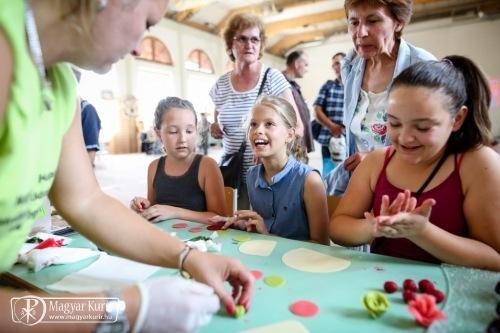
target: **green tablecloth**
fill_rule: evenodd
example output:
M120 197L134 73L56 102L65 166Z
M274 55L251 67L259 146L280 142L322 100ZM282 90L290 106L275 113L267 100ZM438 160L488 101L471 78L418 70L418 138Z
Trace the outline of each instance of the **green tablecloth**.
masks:
M435 265L348 250L340 247L325 246L316 244L257 234L250 234L252 240L263 239L277 240L277 244L270 256L264 257L243 254L239 252L239 243L233 240L234 236L247 234L237 230L230 230L225 236L215 239L223 244L221 254L238 258L251 270L261 271L264 276L277 275L286 279L286 283L280 287L274 288L265 284L262 279L257 280L251 309L243 318L237 319L227 316L224 310L214 316L210 324L202 328L201 332L223 333L243 331L288 320L298 321L311 332L422 332L426 330L416 324L402 299L400 291L387 295L392 307L379 319L372 319L362 305L361 298L370 291L383 291L384 281L393 280L401 286L404 279L410 278L417 282L421 279L429 279L448 296L441 306L449 318L443 322L437 322L428 330L432 332L484 332L489 322L495 318L496 298L494 294L494 285L500 278L500 274L491 272L446 265ZM351 266L342 271L330 273L309 273L296 270L285 265L281 258L287 251L301 247L351 261ZM66 275L87 266L96 259L90 259L71 265L53 266L36 273L28 271L26 267L17 265L10 270L10 275L25 283L44 290L47 285L57 281ZM310 318L298 317L289 311L289 305L298 300L308 300L319 306L320 311L317 316ZM170 221L160 222L157 226L169 232L176 231L178 239L187 239L200 235L208 236L213 232L203 229L202 233L190 233L188 228L199 224L188 222L189 227L184 229L172 229L171 225L180 221ZM73 235L72 247L88 247L90 243L80 235ZM178 273L174 270L161 269L152 276Z

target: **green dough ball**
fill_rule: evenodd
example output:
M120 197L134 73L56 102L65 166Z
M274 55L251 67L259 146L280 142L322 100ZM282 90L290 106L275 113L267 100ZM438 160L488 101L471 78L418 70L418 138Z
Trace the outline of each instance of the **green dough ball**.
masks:
M245 307L242 305L236 305L235 310L235 318L238 319L244 316L246 313Z

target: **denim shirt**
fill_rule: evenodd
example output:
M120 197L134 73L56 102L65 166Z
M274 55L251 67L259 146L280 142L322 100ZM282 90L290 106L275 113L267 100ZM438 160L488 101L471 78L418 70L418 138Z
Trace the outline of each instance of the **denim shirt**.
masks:
M347 54L342 63L342 78L344 82L344 123L346 130L346 140L348 152L348 157L357 152L356 143L353 134L350 130L351 125L359 98L364 74L366 60L358 56L353 48ZM421 61L437 60L432 54L425 50L414 46L402 39L401 38L393 76L389 86L397 75L399 75L402 71L411 65ZM326 177L325 182L327 186L327 193L330 195L343 195L347 187L350 178L350 174L341 163ZM385 145L390 145L390 143L387 135Z
M253 210L259 214L263 219L267 229L271 233L283 237L299 240L309 240L310 238L308 219L304 201L304 187L305 181L310 172L315 169L298 161L294 158L290 156L284 168L278 173L272 177L271 184L268 184L264 176L264 168L262 164L251 167L247 175L247 186L250 202Z

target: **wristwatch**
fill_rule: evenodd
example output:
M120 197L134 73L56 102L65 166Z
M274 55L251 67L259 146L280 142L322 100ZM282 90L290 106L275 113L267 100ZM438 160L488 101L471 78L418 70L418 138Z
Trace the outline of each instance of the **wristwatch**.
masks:
M105 292L107 300L105 306L105 316L104 321L98 324L96 328L95 333L124 333L129 332L130 326L127 315L126 311L126 303L121 298L121 292L116 290L109 290Z

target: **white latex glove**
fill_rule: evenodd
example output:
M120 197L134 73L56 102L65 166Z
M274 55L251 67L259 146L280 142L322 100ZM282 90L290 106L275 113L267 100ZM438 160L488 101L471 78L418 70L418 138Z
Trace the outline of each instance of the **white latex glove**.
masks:
M212 315L219 310L219 299L215 294L212 288L206 285L190 280L179 277L162 277L143 282L138 285L141 296L141 306L133 332L149 332L153 333L160 332L178 332L182 333L187 332L195 332L202 326L210 322Z

